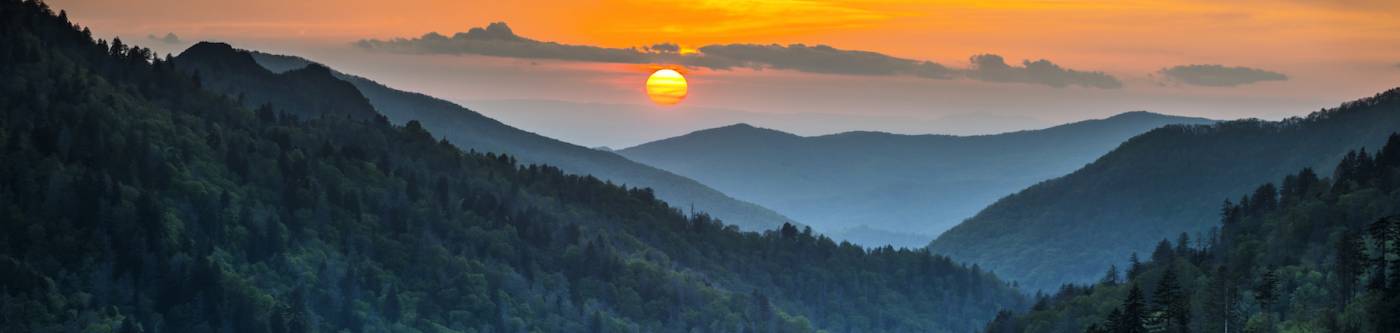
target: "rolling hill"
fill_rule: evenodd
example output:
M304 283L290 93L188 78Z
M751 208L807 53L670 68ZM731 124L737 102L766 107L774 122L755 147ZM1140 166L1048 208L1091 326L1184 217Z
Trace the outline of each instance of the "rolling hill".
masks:
M1098 277L1110 264L1123 264L1125 253L1150 251L1157 240L1176 237L1180 233L1204 232L1218 221L1221 204L1266 183L1308 166L1321 174L1331 174L1335 162L1353 148L1378 149L1390 133L1400 128L1400 90L1392 90L1308 115L1279 121L1241 120L1208 125L1168 126L1137 136L1085 167L1063 177L1046 181L1001 199L930 243L929 250L980 265L1027 287L1051 290L1066 282L1088 282Z
M1220 207L1220 224L1204 238L1180 237L1158 243L1148 260L1105 272L1094 284L1068 286L1041 297L1032 311L1025 313L1003 312L985 331L991 333L1030 332L1098 333L1141 332L1400 332L1400 325L1400 227L1400 163L1400 135L1392 134L1381 148L1370 153L1351 151L1340 160L1330 163L1336 171L1333 177L1320 176L1309 168L1241 194L1248 199Z
M1128 138L1166 124L1209 124L1207 119L1170 116L1143 112L1130 112L1104 119L1085 121L1043 129L982 136L904 135L875 132L854 132L807 137L742 124L706 130L617 151L625 157L695 179L738 198L768 207L834 236L870 246L893 245L920 248L937 235L1005 195L1050 178L1066 174L1102 155Z

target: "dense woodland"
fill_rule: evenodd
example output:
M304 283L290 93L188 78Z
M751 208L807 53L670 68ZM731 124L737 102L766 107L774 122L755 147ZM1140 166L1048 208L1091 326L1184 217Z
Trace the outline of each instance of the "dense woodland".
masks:
M928 249L959 261L975 263L1031 290L1053 291L1063 283L1090 283L1110 265L1127 265L1127 252L1150 253L1158 239L1176 237L1180 232L1204 233L1219 222L1216 212L1221 201L1255 189L1259 184L1276 181L1303 168L1311 168L1321 174L1328 175L1348 151L1363 148L1378 149L1396 129L1400 129L1400 89L1395 89L1300 117L1280 121L1246 120L1223 121L1212 125L1169 125L1132 138L1094 162L1066 176L1041 183L1001 199L958 226L939 236Z
M967 332L979 329L1002 308L1022 308L1022 296L990 274L922 251L859 248L789 226L763 233L743 232L701 214L687 214L658 200L650 189L627 188L542 165L522 165L512 156L464 151L432 135L417 121L396 127L385 118L275 104L298 100L296 96L263 96L266 107L246 108L238 98L204 90L205 74L180 70L167 58L116 39L104 42L38 1L0 0L0 230L0 332L685 332ZM323 83L328 71L312 69L300 80L272 77L252 84ZM286 94L326 91L316 87L288 86Z
M1126 269L1111 268L1097 284L1090 286L1066 285L1053 295L1041 295L1028 314L1003 313L988 327L987 332L1081 332L1094 333L1169 332L1400 332L1400 215L1400 150L1400 135L1392 134L1382 149L1371 154L1364 150L1349 152L1336 167L1332 177L1323 178L1309 168L1283 178L1279 185L1268 183L1234 201L1225 201L1218 213L1221 217L1219 227L1195 239L1183 233L1173 241L1162 240L1143 262L1134 253Z

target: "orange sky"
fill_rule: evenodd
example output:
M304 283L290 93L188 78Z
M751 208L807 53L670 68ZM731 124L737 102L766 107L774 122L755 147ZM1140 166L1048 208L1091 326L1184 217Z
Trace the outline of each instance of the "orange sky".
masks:
M623 47L670 41L691 47L715 43L825 43L842 48L870 50L898 56L952 62L980 52L996 52L1012 58L1050 58L1066 64L1104 64L1111 70L1159 66L1160 62L1191 60L1250 63L1259 66L1300 62L1342 60L1395 62L1400 50L1400 1L1295 0L1287 1L1185 1L1133 0L1099 2L1077 1L902 1L898 0L656 1L427 1L265 0L219 1L132 0L122 1L61 0L49 2L80 17L91 17L90 24L133 33L169 31L192 36L347 39L417 36L430 30L449 34L496 21L506 21L521 35L567 43Z
M749 71L688 73L693 95L684 103L763 112L790 112L811 107L829 113L873 112L919 116L940 116L970 112L1000 112L1059 122L1139 109L1222 118L1293 116L1400 85L1400 1L1354 0L1265 0L969 1L837 0L715 1L510 1L254 0L232 1L186 0L48 0L100 36L120 35L171 53L195 40L225 40L241 46L306 56L389 83L459 101L510 98L646 104L646 97L638 92L645 77L617 71L636 67L464 56L456 63L433 56L360 55L348 43L365 38L416 37L431 31L447 35L499 21L507 22L517 35L544 41L623 48L672 41L688 49L718 43L818 43L965 68L973 54L996 53L1015 66L1023 59L1046 59L1070 69L1105 72L1123 81L1125 88L1109 91L970 82L917 82L901 78L848 77ZM1215 64L1260 68L1288 74L1289 80L1219 88L1163 86L1154 75L1161 68L1189 64ZM187 44L160 46L145 35L178 34ZM845 95L842 91L871 86L890 86L877 94ZM439 67L412 72L407 63L431 61ZM854 110L829 105L866 105L879 111ZM1012 105L999 95L1009 92L1023 96ZM493 76L488 84L472 80L483 72ZM1063 101L1076 98L1095 98L1078 104ZM541 84L557 88L542 91Z

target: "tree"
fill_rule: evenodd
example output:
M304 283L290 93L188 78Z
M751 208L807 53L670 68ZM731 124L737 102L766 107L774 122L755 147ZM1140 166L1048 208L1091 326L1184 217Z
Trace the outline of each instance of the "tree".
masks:
M1157 245L1152 254L1151 258L1153 262L1161 264L1170 264L1170 262L1174 260L1175 251L1171 243L1166 239L1162 239Z
M1144 268L1138 257L1137 253L1135 252L1130 255L1130 265L1128 270L1127 275L1129 281L1133 281L1143 272Z
M1279 281L1274 269L1267 269L1260 278L1254 289L1254 294L1256 301L1260 303L1262 315L1265 317L1265 325L1271 329L1273 327L1272 318L1273 306L1278 299L1278 291Z
M1177 239L1175 251L1177 256L1182 256L1182 257L1191 255L1192 250L1190 246L1190 237L1185 231L1179 234Z
M1337 293L1339 306L1344 306L1351 301L1357 290L1357 283L1366 267L1366 258L1364 241L1356 230L1348 230L1338 242L1336 248L1334 269L1337 274Z
M382 313L392 322L398 322L402 317L402 306L401 306L397 287L391 285L385 293L384 297Z
M1113 331L1117 333L1147 333L1146 324L1147 310L1143 293L1137 284L1133 284L1130 289L1128 295L1123 302L1121 316L1114 327Z
M1203 318L1202 327L1204 332L1224 332L1237 331L1240 329L1234 323L1237 317L1237 310L1239 297L1239 290L1235 286L1230 272L1223 265L1218 267L1210 277L1205 295L1202 301Z
M1161 278L1154 292L1153 302L1155 307L1155 312L1160 314L1158 317L1168 332L1187 332L1190 322L1190 302L1187 293L1183 291L1174 269L1167 269Z
M1103 277L1099 282L1099 284L1110 286L1114 286L1118 284L1120 279L1118 270L1116 265L1111 265Z

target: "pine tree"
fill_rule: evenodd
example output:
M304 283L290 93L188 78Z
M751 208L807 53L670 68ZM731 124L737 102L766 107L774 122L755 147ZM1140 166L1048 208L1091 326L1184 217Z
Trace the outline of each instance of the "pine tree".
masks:
M1357 231L1347 231L1337 245L1335 256L1335 269L1338 281L1338 306L1344 306L1351 301L1357 290L1357 283L1366 266L1365 244Z
M1122 304L1122 313L1117 324L1114 328L1114 332L1119 333L1147 333L1146 324L1147 310L1143 293L1137 284L1133 284L1130 289L1127 297Z
M1202 302L1202 312L1203 316L1202 329L1207 332L1224 332L1239 331L1238 325L1235 324L1239 294L1239 290L1235 286L1231 273L1223 266L1219 266L1210 277L1209 283Z
M1143 272L1144 268L1138 257L1137 253L1135 252L1130 255L1130 265L1127 273L1128 281L1133 281Z
M1157 245L1152 254L1151 258L1153 262L1161 264L1170 264L1174 259L1175 250L1170 242L1166 239L1162 239Z
M1100 284L1110 286L1114 286L1118 284L1120 280L1119 273L1116 265L1111 265L1107 271L1104 276L1099 282Z
M1268 269L1263 274L1254 289L1254 294L1256 301L1260 304L1262 316L1264 315L1266 322L1266 327L1273 328L1273 317L1272 319L1273 307L1278 299L1278 291L1279 281L1277 275L1273 269Z
M1174 269L1168 269L1161 278L1154 292L1153 302L1155 307L1155 312L1160 313L1160 319L1167 332L1186 332L1190 321L1190 304L1187 294L1183 291Z

